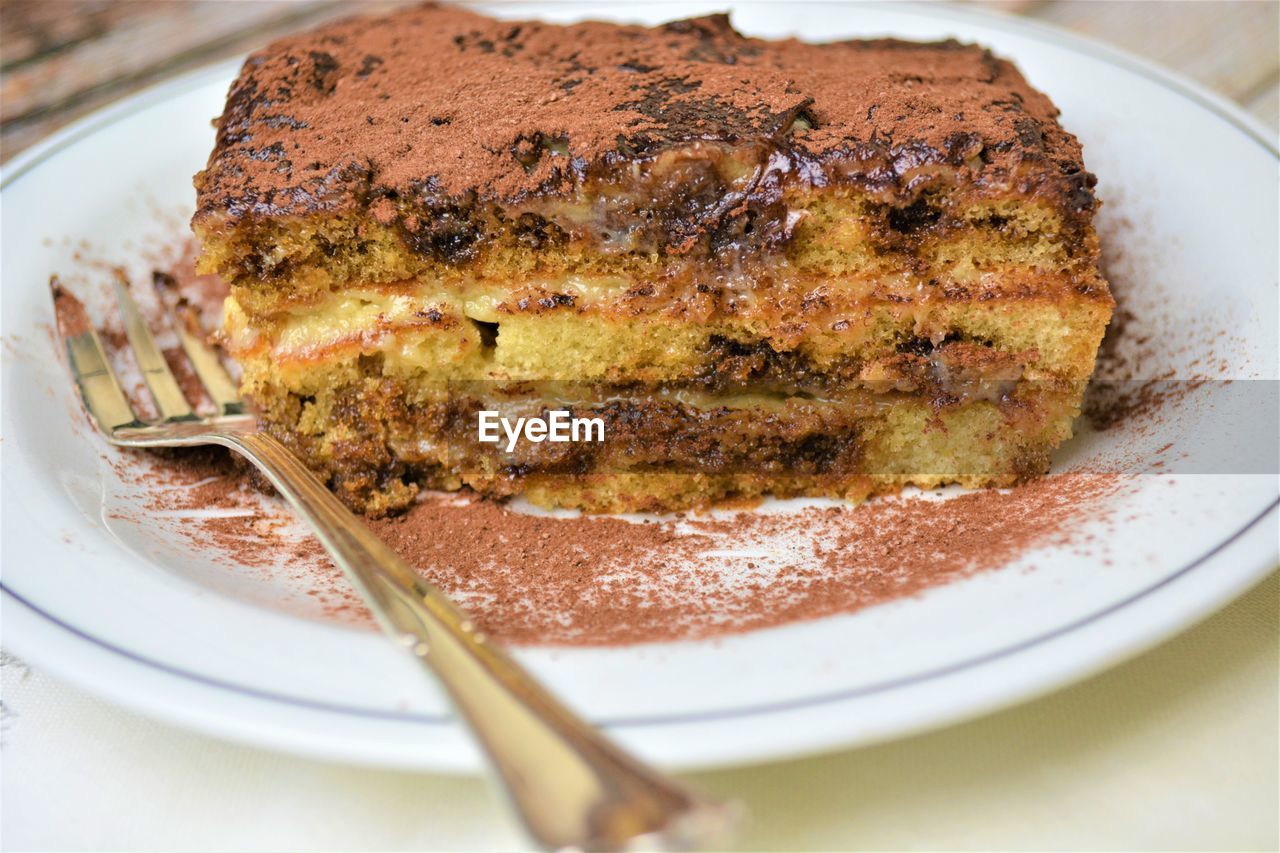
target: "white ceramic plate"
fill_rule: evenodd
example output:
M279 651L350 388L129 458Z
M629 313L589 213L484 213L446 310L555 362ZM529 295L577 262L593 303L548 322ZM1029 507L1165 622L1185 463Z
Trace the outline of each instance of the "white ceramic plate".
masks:
M1061 455L1064 467L1174 444L1180 461L1171 474L1146 477L1113 508L1122 524L1098 525L1091 557L1069 547L1045 547L1007 567L906 600L847 615L703 643L659 644L619 649L517 650L519 657L563 697L642 755L673 768L729 765L865 743L960 720L1050 690L1122 660L1195 622L1246 589L1276 565L1277 155L1272 135L1222 100L1164 72L1105 48L1023 22L938 8L745 4L733 18L749 34L827 39L872 35L973 40L1011 58L1062 107L1064 124L1082 138L1105 205L1103 229L1123 230L1124 256L1110 259L1138 297L1184 323L1190 341L1215 338L1215 366L1194 365L1198 347L1155 347L1148 374L1210 372L1235 383L1210 383L1161 414L1143 434L1121 429L1077 437ZM51 272L72 270L75 241L126 248L156 223L152 209L179 210L192 204L191 175L203 164L234 65L223 65L154 89L80 122L5 166L3 180L3 329L8 341L3 374L3 641L11 651L75 683L148 714L239 741L335 759L445 771L472 771L481 765L473 746L412 662L373 633L290 615L271 600L290 596L288 587L239 576L141 522L112 517L135 502L111 471L108 450L85 431L65 376L39 328L51 320L46 283ZM524 5L498 13L566 20L590 16L653 21L723 8L716 3L604 7ZM1224 459L1222 447L1247 451Z

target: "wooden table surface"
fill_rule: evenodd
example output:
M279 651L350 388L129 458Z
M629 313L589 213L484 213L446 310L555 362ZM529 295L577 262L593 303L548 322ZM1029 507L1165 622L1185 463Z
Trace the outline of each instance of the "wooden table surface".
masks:
M356 4L365 9L392 4L377 2L355 4L325 0L232 2L203 0L0 0L0 159L6 159L79 116L173 74L252 50L281 34L349 13ZM975 4L1025 15L1110 43L1176 69L1234 100L1274 129L1280 122L1280 3L1269 0L1162 2L1158 0L1008 0Z

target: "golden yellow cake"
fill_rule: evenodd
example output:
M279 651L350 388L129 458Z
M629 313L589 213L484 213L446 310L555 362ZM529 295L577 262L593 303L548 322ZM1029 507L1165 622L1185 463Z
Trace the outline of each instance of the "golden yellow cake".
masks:
M221 341L243 368L243 388L267 424L356 509L377 514L406 506L422 487L461 489L595 511L670 510L768 494L861 497L911 484L1008 485L1045 471L1051 451L1069 436L1113 302L1098 267L1093 176L1083 166L1079 143L1057 123L1057 109L1007 62L974 45L878 40L819 44L746 38L719 15L655 27L502 21L431 4L379 17L352 19L278 42L249 58L229 94L207 168L197 176L200 268L230 282ZM593 429L570 441L488 441L482 423L494 415L510 419L568 417Z

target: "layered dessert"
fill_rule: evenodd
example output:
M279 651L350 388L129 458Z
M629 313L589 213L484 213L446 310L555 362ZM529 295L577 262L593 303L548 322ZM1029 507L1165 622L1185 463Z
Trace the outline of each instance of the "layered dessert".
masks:
M1008 485L1044 472L1052 450L1069 436L1113 302L1098 269L1094 185L1077 141L1057 123L1057 109L1007 62L974 45L876 40L817 44L744 38L723 15L647 27L496 20L430 4L381 17L353 19L277 42L248 59L230 91L207 168L197 176L200 269L230 283L220 340L243 369L243 390L266 425L356 509L378 515L407 505L422 488L461 489L595 511L669 510L767 494L859 497L912 484ZM561 413L601 430L565 442L482 440L485 413L515 420Z

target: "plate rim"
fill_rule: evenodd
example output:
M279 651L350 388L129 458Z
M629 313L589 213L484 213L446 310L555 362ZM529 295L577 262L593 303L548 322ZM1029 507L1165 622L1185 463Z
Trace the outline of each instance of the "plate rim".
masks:
M749 752L713 744L704 754L667 756L659 765L675 770L724 769L827 753L835 750L890 741L952 725L1030 701L1125 662L1187 630L1262 581L1274 571L1274 540L1260 544L1265 520L1280 521L1275 503L1213 551L1224 560L1230 551L1250 545L1268 553L1268 562L1239 561L1225 579L1215 579L1208 595L1168 599L1170 593L1187 589L1187 584L1163 584L1164 596L1142 596L1132 604L1169 608L1171 599L1179 616L1166 621L1132 620L1122 624L1122 643L1106 642L1095 655L1057 654L1074 644L1097 645L1098 632L1074 631L1056 638L1059 642L1021 650L1044 658L1035 675L984 693L970 690L956 706L921 714L907 724L869 732L854 732L845 727L819 726L817 731L796 733L778 742L759 743ZM394 746L362 739L339 727L314 728L317 719L346 719L358 725L393 726L399 731L421 731L422 723L414 720L360 718L297 705L285 719L276 713L251 717L224 713L226 706L210 708L187 701L188 692L129 692L135 680L156 676L156 671L125 660L123 672L132 674L117 681L116 670L92 675L65 663L55 656L30 655L25 643L16 648L6 639L6 645L20 657L123 708L202 733L279 752L362 765L460 775L482 773L486 765L477 752L438 751L429 758L404 750L402 737ZM724 725L746 725L760 718L738 717L727 720L692 722L675 731L694 734ZM1007 655L969 671L999 678L1000 667L1024 665L1022 655ZM609 727L615 738L644 740L663 726ZM430 726L428 730L470 747L465 728L455 722L449 726ZM899 689L947 689L950 679L967 673L955 672ZM794 708L779 720L820 713L840 704ZM1193 582L1212 577L1209 572L1181 574L1181 579ZM216 691L236 704L255 698ZM120 659L97 645L89 645L90 653ZM186 690L210 690L205 684L180 682ZM253 701L253 707L279 710L282 705ZM11 605L14 600L0 589L0 604ZM36 616L47 630L60 630Z
M767 716L833 704L890 691L953 675L1022 653L1088 627L1156 593L1212 561L1277 512L1280 502L1279 496L1211 548L1178 569L1131 594L1068 623L1009 645L965 659L885 681L761 705L638 717L604 717L591 720L593 724L608 730L684 725ZM454 726L458 720L454 714L407 713L323 702L238 684L160 661L100 638L64 620L27 598L0 579L0 592L50 624L128 662L199 684L248 698L368 720L382 720L431 726ZM1190 625L1170 628L1168 636Z
M980 24L1049 42L1133 72L1183 97L1250 138L1279 161L1280 149L1270 129L1232 102L1183 75L1109 45L1041 22L1017 18L1003 13L945 7L922 7L915 4L887 4L894 12ZM1148 587L1069 624L1008 647L891 682L753 708L693 712L672 717L605 720L599 724L612 729L686 724L783 714L793 710L848 701L872 693L980 666L995 658L1008 657L1067 635L1158 591L1218 556L1278 511L1278 497L1237 530L1189 564L1165 576ZM214 61L121 98L73 122L0 165L0 191L8 187L71 144L144 109L211 82L211 78L231 76L243 61L243 57ZM1274 569L1274 559L1239 574L1233 587L1201 605L1194 617L1177 619L1145 632L1147 639L1075 667L1076 672L1041 689L1015 690L1012 696L999 697L993 708L1014 704L1130 658L1190 626L1229 601ZM24 598L0 579L0 599L23 605L51 623L128 660L207 684L218 681L156 662L88 635ZM266 695L257 698L341 714L419 724L456 725L452 714L434 717L327 705L302 698ZM262 692L246 686L221 685L243 696ZM764 760L759 749L740 763ZM23 652L23 656L36 662L40 657ZM5 636L5 645L12 647L11 637ZM735 762L716 761L715 767Z

